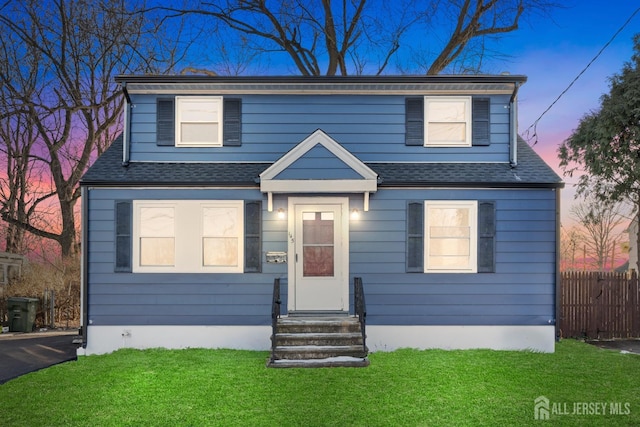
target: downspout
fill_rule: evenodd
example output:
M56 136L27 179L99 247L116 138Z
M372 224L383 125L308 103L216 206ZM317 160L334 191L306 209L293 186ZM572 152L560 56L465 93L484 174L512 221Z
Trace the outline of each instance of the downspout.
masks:
M561 304L562 284L560 266L560 252L561 230L561 197L560 195L561 191L560 187L555 189L556 195L556 239L555 252L555 294L555 333L556 341L559 341L561 337L561 331L560 327L562 314L561 309Z
M517 152L518 130L517 100L517 95L519 88L521 84L517 82L514 85L514 89L510 99L509 110L510 108L511 139L509 158L510 166L514 169L517 165Z
M81 324L82 348L86 350L87 342L88 312L88 230L89 192L87 187L81 185L81 269L80 273L81 281Z
M130 156L130 148L129 150L130 142L130 110L132 107L131 100L126 86L126 82L122 82L123 93L125 97L124 118L123 143L123 160L122 164L124 167L128 167Z

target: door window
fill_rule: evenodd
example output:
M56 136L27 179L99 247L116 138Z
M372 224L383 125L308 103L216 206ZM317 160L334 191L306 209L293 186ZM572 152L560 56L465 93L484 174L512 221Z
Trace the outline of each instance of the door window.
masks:
M303 224L303 277L334 277L334 212L303 212L302 216Z

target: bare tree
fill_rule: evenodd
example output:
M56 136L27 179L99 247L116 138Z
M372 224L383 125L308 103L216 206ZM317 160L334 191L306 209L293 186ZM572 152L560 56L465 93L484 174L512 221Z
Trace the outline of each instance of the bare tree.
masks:
M486 37L497 38L504 34L517 30L523 16L538 12L546 12L557 5L543 0L404 0L390 1L368 0L288 0L273 3L262 0L242 0L194 1L192 7L175 8L165 7L155 8L168 11L168 17L182 16L186 14L213 17L215 21L214 26L221 23L245 40L256 53L273 56L284 52L299 74L307 75L381 74L403 46L405 54L420 51L417 46L425 39L438 48L412 57L412 61L420 62L428 74L438 74L457 61L464 63L465 70L478 70L484 56Z
M609 257L613 258L616 248L619 244L623 234L622 225L627 219L624 205L620 203L604 203L592 199L588 199L581 203L575 204L570 211L572 217L578 221L582 229L583 243L586 253L593 257L595 266L599 270L604 270L608 264L607 261L610 259L612 265L615 260Z
M163 38L152 43L144 39L145 31L154 31L151 21L129 9L132 3L127 1L104 2L59 0L27 0L5 3L0 15L0 63L3 71L0 76L3 97L0 112L10 119L2 129L5 142L8 171L6 201L2 208L2 218L13 229L20 229L59 243L63 257L73 255L76 244L76 203L80 195L78 183L91 161L107 147L121 129L120 117L123 106L123 97L112 77L119 72L143 72L151 70L173 50L162 50ZM44 226L33 221L33 216L25 215L25 209L32 212L47 209L54 205L57 213ZM34 189L24 187L35 170L42 173L35 190L40 195L24 201L24 195Z
M568 229L563 227L561 231L560 250L560 255L561 271L569 271L576 270L576 256L579 255L583 239L583 233L576 227L572 227Z
M5 34L0 45L3 49L0 64L0 74L12 82L12 86L0 85L0 98L4 101L0 104L0 160L4 166L0 173L0 200L6 213L20 222L26 223L35 221L37 215L36 206L41 198L45 199L51 196L50 191L42 190L38 184L41 179L37 166L31 157L31 152L37 138L34 124L21 103L12 96L12 91L19 90L26 97L31 97L37 90L38 74L17 73L13 64L23 64L26 68L38 61L39 53L35 48L26 46L21 49L15 49L21 43L11 34ZM29 250L24 229L14 224L4 224L5 251L25 254Z
M538 1L524 0L459 0L439 2L438 11L438 24L445 26L446 41L442 46L428 68L427 74L432 75L439 74L457 60L463 59L463 63L469 63L481 65L485 50L484 42L487 37L494 37L517 30L519 26L519 21L526 10L539 8L541 5ZM456 24L447 27L447 22ZM430 20L428 29L434 24Z

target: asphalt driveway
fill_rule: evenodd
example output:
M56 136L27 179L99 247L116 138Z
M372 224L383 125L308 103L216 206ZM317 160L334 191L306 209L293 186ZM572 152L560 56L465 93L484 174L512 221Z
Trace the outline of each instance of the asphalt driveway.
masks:
M617 350L621 352L626 352L631 353L640 354L640 339L621 339L617 340L587 340L586 342L590 344L601 348L613 350Z
M77 336L77 330L70 331L16 334L0 334L0 385L19 376L67 361L76 360L76 350L78 345L73 343L73 339Z

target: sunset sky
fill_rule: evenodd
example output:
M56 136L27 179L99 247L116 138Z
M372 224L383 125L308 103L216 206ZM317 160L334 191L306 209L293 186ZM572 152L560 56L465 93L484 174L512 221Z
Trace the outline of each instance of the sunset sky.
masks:
M640 2L627 0L574 0L565 2L568 8L557 10L552 14L553 21L543 17L522 25L520 30L505 39L507 49L513 56L504 69L513 74L523 74L528 76L528 81L519 92L519 132L526 137L525 131L568 86L633 14L640 8ZM537 127L537 143L534 148L561 177L556 151L561 142L565 140L578 125L580 119L585 113L598 108L601 95L609 91L608 78L620 71L624 63L630 60L633 53L633 35L640 32L640 11L631 20L604 51L567 92L540 120ZM574 200L574 191L571 184L577 180L564 176L566 184L562 198L563 226L571 226L568 211ZM534 132L530 129L529 136Z

